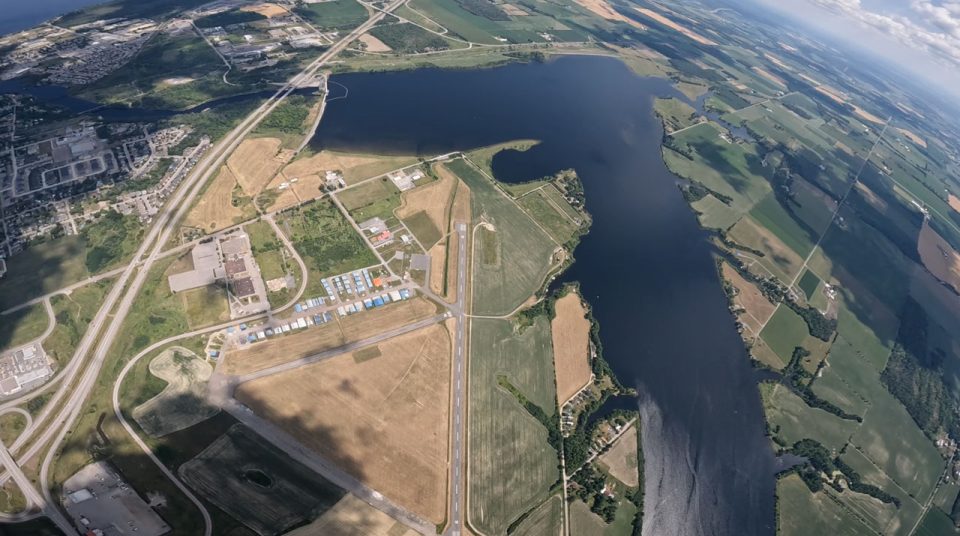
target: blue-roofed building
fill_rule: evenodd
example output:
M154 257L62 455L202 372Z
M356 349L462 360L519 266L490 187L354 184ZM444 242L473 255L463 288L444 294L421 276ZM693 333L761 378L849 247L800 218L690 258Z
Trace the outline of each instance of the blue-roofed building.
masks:
M380 307L384 305L384 302L382 298L378 297L376 297L373 301L373 302L376 307Z

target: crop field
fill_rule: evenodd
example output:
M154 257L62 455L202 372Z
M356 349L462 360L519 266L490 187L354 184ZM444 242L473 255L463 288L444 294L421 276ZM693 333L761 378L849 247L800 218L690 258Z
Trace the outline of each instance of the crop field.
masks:
M375 264L377 260L364 241L332 202L325 199L304 205L297 209L285 212L278 218L278 222L302 257L308 269L308 294L320 294L322 289L319 279Z
M792 474L777 481L778 510L779 514L777 533L786 536L799 536L809 534L842 534L852 536L876 534L875 532L865 525L825 493L812 493L798 476Z
M834 342L831 348L827 363L820 376L813 381L812 388L817 395L847 411L862 416L869 406L868 394L879 379L879 371L875 370L841 334Z
M795 348L802 345L808 334L808 327L804 320L789 307L781 306L776 311L769 321L760 335L764 340L785 363L789 362Z
M196 457L179 468L178 473L185 483L198 492L201 496L261 535L276 535L303 523L311 521L336 504L346 494L343 490L288 457L248 428L237 424Z
M511 321L495 319L474 319L471 324L471 347L470 388L468 485L469 489L469 521L479 530L489 534L502 533L517 517L545 500L549 489L559 476L557 454L547 441L547 430L523 408L512 394L498 385L498 375L503 375L532 402L541 407L548 416L556 413L556 404L549 324L545 317L540 317L521 334L514 334Z
M39 337L48 327L50 320L46 310L43 304L37 304L9 313L0 315L0 351L21 345Z
M521 197L518 201L521 206L528 211L532 218L536 220L553 238L556 242L563 244L570 240L578 230L580 226L573 220L571 215L567 212L547 193L548 189L556 191L556 188L548 184L544 188L533 191ZM569 206L567 202L561 198L563 204Z
M509 313L531 296L540 288L550 268L553 251L556 246L547 234L539 228L533 220L489 180L464 160L457 160L445 165L470 187L474 224L484 221L493 226L497 237L498 254L496 263L477 263L474 270L473 314L492 315Z
M343 175L344 181L348 184L354 184L362 180L380 175L415 164L417 161L415 157L405 156L389 156L366 154L345 153L325 150L310 156L296 159L284 168L284 174L288 177L298 177L314 174L322 175L326 171L340 171Z
M846 444L850 436L858 430L856 421L842 419L822 410L810 407L798 396L782 385L770 383L763 383L760 390L766 416L772 432L790 445L801 439L808 438L816 440L836 453Z
M701 199L693 202L690 205L696 213L701 226L710 229L715 229L726 230L733 226L741 217L741 214L711 194L708 194Z
M229 167L225 166L220 169L217 175L207 187L185 218L184 225L200 229L208 233L216 231L255 217L257 213L253 203L244 195L236 177Z
M711 122L704 122L671 137L672 142L663 152L665 161L670 170L680 176L700 182L712 190L731 198L731 207L739 213L745 213L771 191L766 175L769 171L762 165L760 156L754 146L729 142L721 138L722 128ZM681 155L678 150L690 155L689 159Z
M936 278L952 287L956 292L960 292L960 254L925 221L919 237L918 249L924 265Z
M306 445L398 504L435 523L440 523L446 515L447 470L449 435L451 341L446 326L435 325L379 343L372 353L363 349L304 367L242 384L236 397L258 414L279 425Z
M830 224L838 203L821 190L805 180L795 179L791 185L792 197L791 210L818 235L823 233Z
M416 533L384 513L351 494L347 494L343 499L317 519L311 523L287 533L286 536L415 536Z
M544 38L537 34L548 31L562 41L585 41L585 36L561 23L552 17L535 12L527 16L509 16L496 5L491 6L497 11L478 15L464 8L469 2L458 2L439 0L415 0L410 6L448 29L452 33L472 42L486 44L501 44L495 37L505 38L512 43L543 42ZM549 2L532 2L530 5L541 6L546 10ZM524 6L525 10L529 11L529 4Z
M748 248L762 252L763 256L758 258L756 262L766 270L758 270L751 267L751 270L763 276L772 274L782 281L790 282L803 265L803 258L787 246L770 231L766 229L750 217L744 217L730 230L729 237L737 243Z
M429 249L447 233L454 196L458 188L459 180L445 168L441 166L434 166L440 179L432 183L403 193L401 197L401 205L396 211L397 216L402 220L425 248Z
M563 522L563 501L562 497L558 495L554 495L534 510L511 534L514 536L557 536L560 532Z
M445 38L437 35L415 25L403 22L390 24L381 24L372 28L368 33L397 53L418 53L445 50L451 47L452 42Z
M857 449L849 445L841 458L860 475L863 481L881 488L900 500L901 504L899 508L883 504L858 494L848 493L841 494L837 497L853 510L861 515L865 523L875 527L877 522L883 522L877 530L885 534L900 534L906 536L921 516L923 508L921 504L900 487L884 473L878 469L874 463ZM849 501L843 496L857 497L857 500Z
M321 29L344 29L357 26L367 19L368 15L367 11L361 4L354 0L333 0L324 2L307 4L295 9L296 13L302 16L315 26Z
M722 277L736 289L737 294L733 300L735 304L743 308L744 312L737 317L750 330L747 335L751 338L756 338L759 333L761 325L769 319L777 307L767 299L754 284L744 278L731 266L725 262L722 266Z
M808 300L812 299L817 289L819 288L821 281L813 271L807 269L798 281L798 285Z
M695 122L696 111L688 104L676 98L656 98L654 101L654 109L664 123L664 129L668 134L686 127L692 126Z
M819 237L815 235L798 223L794 218L779 202L773 192L754 206L750 213L754 221L766 230L771 232L784 244L800 256L805 258L812 248Z
M960 534L960 532L954 524L951 518L941 510L937 508L931 508L921 522L914 533L917 536L947 536L956 534Z
M150 361L149 373L167 384L162 391L151 399L133 409L133 417L144 431L154 437L160 437L190 427L215 415L220 410L205 403L206 383L213 371L213 367L209 363L186 348L176 347L167 350Z
M586 317L587 312L577 291L572 291L555 302L555 316L551 322L551 328L554 356L558 402L562 405L582 388L592 381L589 344L591 324Z
M227 160L226 165L232 173L247 197L252 198L259 194L274 177L283 163L283 158L280 154L281 140L276 138L268 137L244 139Z
M638 460L638 435L635 428L631 426L621 435L610 449L599 457L600 464L608 471L610 475L629 487L636 489L639 485Z

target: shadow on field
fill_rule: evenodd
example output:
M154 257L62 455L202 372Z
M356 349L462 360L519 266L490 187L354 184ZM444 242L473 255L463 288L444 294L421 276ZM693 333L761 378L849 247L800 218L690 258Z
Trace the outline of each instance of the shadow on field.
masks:
M335 505L347 492L289 457L260 436L261 431L250 429L225 412L182 430L157 438L146 435L131 417L133 407L123 407L125 418L156 455L202 502L211 515L214 534L236 536L281 534L310 523ZM59 494L62 481L86 464L101 460L109 462L137 492L171 527L174 534L203 534L204 522L199 510L131 439L109 408L93 408L85 418L96 422L94 427L78 425L75 430L86 435L71 434L63 447L55 476L55 495ZM364 478L363 468L350 454L341 450L334 431L308 426L302 419L276 419L269 415L261 415L286 430L301 429L308 439L323 444L325 458L341 470L360 479ZM352 511L358 526L373 525L376 511ZM198 406L207 402L188 392L175 402L178 407ZM0 535L39 534L32 527L26 532L15 532L15 526L0 525ZM190 476L197 467L202 473L202 485ZM370 534L362 529L354 532L346 526L342 534Z

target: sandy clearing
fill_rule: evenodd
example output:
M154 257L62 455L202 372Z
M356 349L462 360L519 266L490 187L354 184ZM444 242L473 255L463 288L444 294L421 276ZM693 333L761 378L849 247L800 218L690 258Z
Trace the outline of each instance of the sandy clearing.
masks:
M956 211L960 213L960 198L959 198L952 194L948 194L948 201L951 208Z
M273 421L306 445L398 504L436 523L445 519L446 508L449 429L451 342L447 325L434 325L346 355L241 385L236 397L258 414Z
M246 213L242 208L233 206L233 189L239 184L230 169L224 166L191 210L184 221L184 225L201 229L208 232L224 228L245 217Z
M250 139L244 139L227 160L227 165L234 174L238 182L248 196L253 197L260 193L275 176L283 163L280 153L281 140L274 138L254 138Z
M771 82L775 83L781 87L786 88L787 86L786 82L779 77L768 71L760 67L755 66L751 68L757 73L757 74Z
M621 436L608 451L600 456L600 462L606 466L613 477L631 487L639 487L637 440L637 433L633 424Z
M380 175L418 162L415 157L401 156L387 156L364 154L343 153L331 151L322 151L312 156L296 160L292 162L284 168L284 174L290 178L313 174L323 175L326 170L338 170L343 173L345 182L353 184L362 180Z
M925 140L913 132L907 129L903 128L897 128L897 131L902 135L920 147L927 148L927 144Z
M643 30L647 29L644 25L619 13L608 3L604 0L574 0L580 5L595 14L607 20L624 22L634 27Z
M640 13L673 30L678 32L687 37L701 44L716 47L717 43L698 34L666 17L648 8L634 8Z
M936 278L952 287L960 293L960 256L945 239L940 236L925 220L918 239L918 250L924 265Z
M287 533L285 536L414 536L416 533L384 513L349 493L333 507L311 523Z
M589 337L591 324L586 317L587 311L582 302L580 295L576 292L571 292L555 302L555 316L551 323L551 333L553 344L557 391L557 397L561 405L565 403L592 380L590 361Z
M286 9L276 4L270 3L264 3L262 4L252 5L241 8L241 11L254 12L258 13L268 18L270 18L289 15L289 13Z
M372 52L388 52L392 51L392 48L371 34L364 34L358 39L367 46L365 50Z

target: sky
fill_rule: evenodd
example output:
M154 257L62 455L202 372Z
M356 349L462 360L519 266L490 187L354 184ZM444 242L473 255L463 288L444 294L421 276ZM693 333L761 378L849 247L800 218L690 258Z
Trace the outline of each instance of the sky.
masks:
M960 0L754 0L755 2L834 36L840 40L865 49L877 56L886 58L908 72L938 85L941 90L950 93L960 104Z

